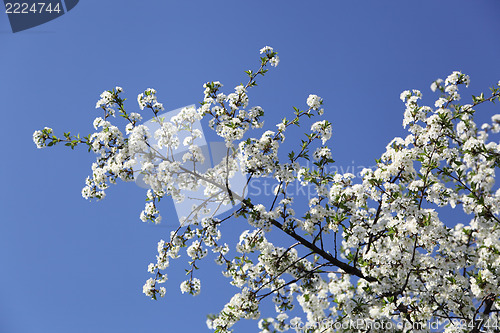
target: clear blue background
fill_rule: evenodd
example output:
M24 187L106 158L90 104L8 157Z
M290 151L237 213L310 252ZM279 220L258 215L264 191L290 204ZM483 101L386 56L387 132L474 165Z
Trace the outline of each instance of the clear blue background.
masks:
M271 44L283 60L251 92L251 104L265 107L267 126L272 127L282 116L291 115L292 106L304 107L307 96L312 92L324 98L327 119L334 123L332 146L338 166L371 166L391 138L406 134L401 126L404 107L398 96L403 89L422 89L426 103L433 104L434 98L428 86L435 78L447 76L452 70L461 70L471 76L472 86L461 94L466 99L500 80L500 2L495 0L385 1L81 1L71 12L49 23L20 33L12 34L5 12L0 12L0 92L2 156L0 166L1 184L0 261L0 332L206 332L205 314L218 312L233 293L217 267L206 262L199 273L203 284L202 294L196 298L179 294L185 266L183 258L170 266L166 298L154 303L142 294L142 285L149 276L146 265L155 258L157 240L167 237L175 218L171 204L165 203L163 214L168 218L163 228L141 223L138 217L143 205L145 191L132 184L119 184L110 189L104 202L87 202L79 194L95 157L83 148L71 151L64 146L37 151L32 141L32 132L45 126L61 131L86 134L92 131L92 120L100 114L93 107L102 91L120 84L129 100L128 111L137 111L136 95L148 87L154 87L168 110L202 100L202 83L220 79L229 93L234 86L246 80L243 71L257 66L259 48ZM236 326L236 332L255 332L257 323ZM499 113L486 107L480 117L486 121L494 112Z

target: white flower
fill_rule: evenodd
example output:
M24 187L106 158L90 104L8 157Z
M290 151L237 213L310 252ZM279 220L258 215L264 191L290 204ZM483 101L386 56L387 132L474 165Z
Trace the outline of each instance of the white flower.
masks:
M266 53L268 52L272 52L274 51L272 47L268 46L263 47L265 48L260 49L260 54Z
M438 79L432 83L430 87L433 93L434 92L435 92L440 85L443 81L442 79Z
M142 116L138 113L132 112L131 114L130 112L129 119L132 121L138 121L142 120Z
M98 127L102 125L100 124L104 122L104 120L100 117L96 117L93 123L94 130L95 129L96 131Z
M324 121L319 121L314 123L311 127L311 131L319 133L318 134L322 141L322 144L325 144L327 140L331 139L332 133L332 129L331 124L326 120L322 120Z
M143 102L144 96L144 94L142 93L138 95L137 100L138 103L141 110L143 110L146 104Z
M143 293L147 295L148 296L153 296L155 288L155 281L153 278L149 278L146 282L143 287Z
M319 96L312 94L311 93L307 99L307 105L314 110L318 110L321 107L322 103L322 98L319 97Z
M271 66L276 67L278 66L276 65L278 65L280 61L279 56L276 55L270 59L270 62Z
M448 101L444 98L439 98L435 103L435 107L438 108L442 108L444 104L448 103L446 102Z
M105 91L99 96L101 97L96 104L96 108L104 107L111 103L112 103L114 95L109 91Z
M180 286L181 291L184 295L184 293L189 293L195 296L199 294L201 289L201 283L199 279L195 278L191 279L193 280L187 280L182 282Z
M196 259L200 259L204 258L207 254L209 252L205 249L202 249L201 246L200 242L197 240L196 240L188 247L186 251L189 257L194 260Z
M321 148L317 148L313 154L313 156L315 160L319 160L323 158L331 158L332 156L330 149L327 147L319 147Z
M52 128L46 127L42 130L43 131L38 130L33 133L33 140L36 145L38 149L46 147L46 143L45 142L53 132Z
M411 97L411 92L408 90L403 91L400 95L400 99L404 102L405 102L407 98Z

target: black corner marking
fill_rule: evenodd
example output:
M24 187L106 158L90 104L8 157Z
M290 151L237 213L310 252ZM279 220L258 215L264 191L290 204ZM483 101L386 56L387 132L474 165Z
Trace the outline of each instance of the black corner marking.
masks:
M66 7L66 8L68 12L72 9L78 4L79 0L64 0Z

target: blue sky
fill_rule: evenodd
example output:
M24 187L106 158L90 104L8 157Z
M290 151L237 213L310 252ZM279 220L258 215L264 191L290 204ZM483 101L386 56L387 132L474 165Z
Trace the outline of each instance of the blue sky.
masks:
M455 69L471 75L471 87L461 93L464 99L488 88L500 79L500 18L500 2L494 0L388 1L152 1L82 0L72 11L53 21L23 32L12 34L5 12L0 12L0 106L3 114L1 141L3 145L0 229L0 332L178 332L206 332L205 314L219 311L233 292L216 267L206 262L202 267L202 294L196 298L180 294L179 285L183 278L185 263L182 259L170 266L166 298L155 303L142 294L142 285L149 276L145 268L155 257L157 240L168 237L169 228L143 224L138 217L143 206L144 190L132 184L121 183L111 188L102 202L86 202L80 193L94 157L83 148L72 151L61 146L54 149L37 150L32 141L32 132L49 125L57 132L91 133L93 120L98 114L94 107L100 93L119 85L124 88L130 111L139 109L135 103L136 95L149 87L155 88L167 110L201 101L204 81L220 80L228 91L246 79L243 71L257 66L259 48L271 44L279 53L282 62L267 75L250 94L251 105L261 105L266 111L266 125L272 127L284 116L292 114L292 106L304 107L307 96L313 92L324 98L325 118L333 123L334 131L331 147L338 166L370 166L393 137L406 135L401 125L404 107L398 96L405 89L421 89L426 103L433 104L434 98L428 86L435 78L446 76ZM255 332L256 322L235 327L237 332ZM478 118L486 120L494 113L493 109L484 108ZM165 202L164 215L171 216L172 205Z

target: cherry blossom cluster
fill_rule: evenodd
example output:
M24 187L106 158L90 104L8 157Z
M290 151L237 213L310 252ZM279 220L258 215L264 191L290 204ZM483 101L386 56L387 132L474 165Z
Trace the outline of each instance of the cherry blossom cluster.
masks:
M408 129L408 136L391 140L373 168L364 169L360 180L350 173L331 172L334 153L327 145L333 134L332 124L326 120L309 120L324 114L323 99L316 95L308 95L303 110L294 106L293 116L266 130L262 129L264 109L250 104L249 92L259 77L267 74L267 65L277 67L280 59L272 47L261 48L260 68L246 71L248 81L226 94L218 81L204 83L203 103L198 108L188 107L169 120L159 115L163 108L154 89L146 89L137 99L140 111L150 111L159 128L152 133L141 121L143 117L139 112L126 112L121 87L102 93L96 107L105 113L93 121L95 132L86 137L71 136L69 132L59 139L48 126L32 135L39 149L62 142L71 148L84 143L98 156L81 194L86 198L103 198L106 189L118 179L130 181L140 174L149 188L140 221L161 223L161 199L170 195L177 203L186 199L181 191L203 189L205 199L193 205L191 215L182 218L181 225L170 233L169 239L158 242L156 260L147 267L150 277L143 287L144 294L154 299L165 296L166 271L172 258L187 257L187 279L180 284L181 292L197 296L201 291L201 279L197 276L199 262L211 257L222 269L222 274L239 290L219 312L208 317L207 326L219 333L230 332L240 319L259 319L258 326L262 333L292 330L299 332L360 332L356 323L369 321L386 332L388 326L399 332L428 331L430 321L446 322L443 332L490 331L488 320L497 320L500 311L500 190L494 181L500 162L500 114L492 114L489 122L478 126L474 120L476 110L484 104L500 100L500 80L488 95L472 96L471 104L461 104L460 87L470 85L470 77L457 71L432 83L430 89L440 94L432 106L422 105L423 93L417 90L406 90L399 95L404 104L403 127ZM204 171L199 167L207 157L196 141L203 135L195 126L196 121L205 121L225 141L227 153L220 163ZM229 180L239 171L246 172L249 180L260 177L278 181L272 198L250 197L231 188ZM249 224L233 247L225 243L220 226L236 219ZM286 190L294 182L313 187L316 194L308 202ZM225 205L238 202L235 211L222 217L207 207L209 202ZM285 136L289 128L303 126L309 130L303 137ZM125 134L109 120L117 114L126 119ZM261 306L267 298L274 304L275 313L262 316ZM448 222L440 210L447 207L455 212L456 220ZM181 158L174 153L181 145L187 148ZM459 320L468 327L454 325L452 319Z

